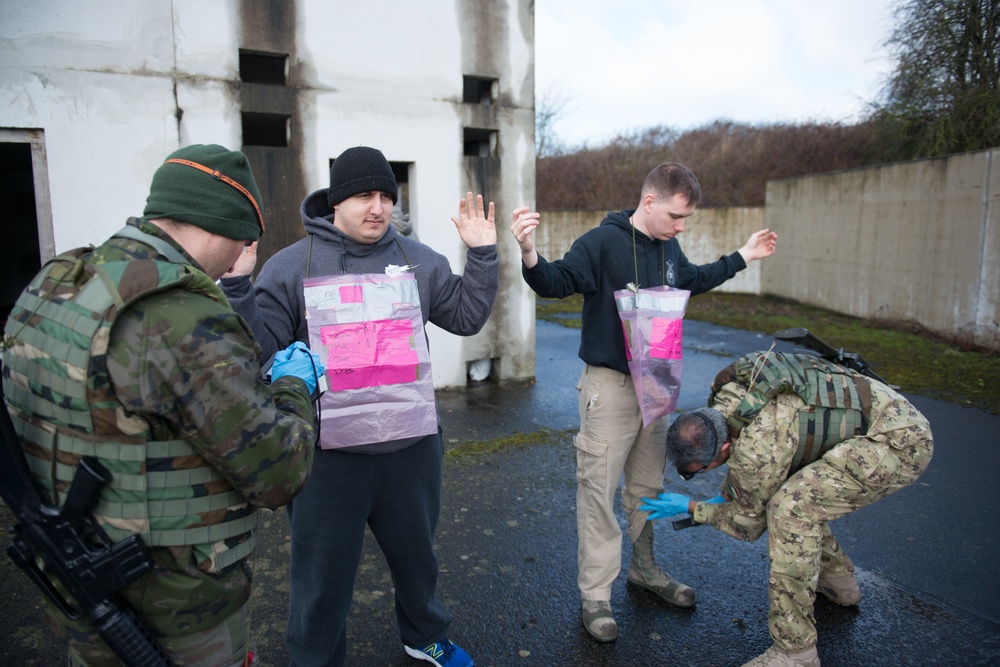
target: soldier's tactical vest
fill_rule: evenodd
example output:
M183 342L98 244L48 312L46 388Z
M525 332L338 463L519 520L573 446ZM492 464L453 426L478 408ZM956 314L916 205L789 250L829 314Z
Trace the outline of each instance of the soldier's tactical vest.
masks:
M256 509L184 440L153 440L147 421L126 413L115 397L106 364L110 333L118 315L134 302L162 290L181 287L223 302L225 298L210 277L186 264L149 260L94 262L90 249L81 248L51 259L17 301L5 331L12 345L4 354L5 392L15 427L21 437L28 464L50 501L61 506L81 456L93 455L112 472L112 480L102 491L94 515L114 541L138 532L150 547L192 546L200 569L216 573L250 554L255 544ZM164 245L181 261L182 255L155 237L147 237Z
M727 382L736 382L747 388L746 395L728 420L731 438L737 438L744 427L751 422L770 400L782 393L794 393L807 404L799 413L799 432L798 445L791 464L790 474L822 457L824 453L843 441L866 433L870 422L871 402L871 387L866 378L856 372L818 357L806 354L786 354L772 351L768 353L758 352L741 358L719 373L712 385L712 396Z

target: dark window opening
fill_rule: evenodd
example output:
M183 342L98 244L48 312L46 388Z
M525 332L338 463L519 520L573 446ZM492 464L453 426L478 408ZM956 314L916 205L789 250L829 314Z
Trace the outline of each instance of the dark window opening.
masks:
M496 79L472 76L463 76L463 103L490 105L494 100L493 90Z
M289 115L243 112L242 115L243 145L251 146L261 146L288 147L288 126L290 117Z
M7 243L0 255L0 324L4 323L17 298L41 267L41 259L31 149L31 145L27 143L10 143L0 142L0 195L5 207L4 227L9 239L17 239L17 243Z
M409 192L409 185L408 180L410 163L406 162L390 162L390 166L392 170L399 189L399 195L397 203L394 208L401 214L408 217L410 209Z
M465 156L480 157L489 157L495 155L497 139L497 132L492 130L469 128L464 128L464 149L463 153Z
M286 85L287 73L287 54L268 54L239 50L239 63L240 77L243 82L282 86Z

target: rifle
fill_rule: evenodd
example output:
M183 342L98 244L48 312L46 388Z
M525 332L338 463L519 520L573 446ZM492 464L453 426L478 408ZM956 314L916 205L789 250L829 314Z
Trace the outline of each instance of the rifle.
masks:
M91 514L101 488L111 480L111 474L95 457L83 456L62 508L44 503L26 461L0 388L0 494L18 522L10 529L13 541L6 552L64 615L73 620L88 617L97 631L126 667L171 667L172 663L162 648L131 610L115 597L120 589L152 570L153 562L148 548L139 535L133 535L115 544ZM51 574L65 588L73 602L64 597L45 573Z
M843 348L835 348L804 328L798 327L778 331L773 334L774 339L801 345L817 353L822 358L837 364L856 371L889 386L892 386L872 370L868 364L862 358L860 354L845 352Z

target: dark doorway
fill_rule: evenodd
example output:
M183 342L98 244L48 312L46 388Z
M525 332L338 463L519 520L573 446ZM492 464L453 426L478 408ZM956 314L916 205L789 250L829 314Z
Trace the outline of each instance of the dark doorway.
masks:
M8 143L0 142L0 201L4 201L6 225L5 233L12 242L3 244L3 248L0 252L0 318L5 323L12 306L21 292L41 268L41 260L31 150L31 143Z

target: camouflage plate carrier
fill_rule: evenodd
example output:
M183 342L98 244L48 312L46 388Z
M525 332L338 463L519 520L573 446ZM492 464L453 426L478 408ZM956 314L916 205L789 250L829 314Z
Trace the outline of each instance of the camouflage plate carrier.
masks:
M81 248L51 259L19 298L8 321L5 338L10 345L4 354L4 380L8 406L24 447L29 466L52 503L60 505L81 456L93 455L113 473L113 481L104 488L94 514L113 540L138 532L151 547L192 546L200 569L217 573L254 551L255 508L184 440L153 440L149 430L136 430L137 419L127 417L114 394L105 359L115 318L130 305L151 294L173 288L196 291L225 304L225 297L208 276L186 264L149 260L93 261L93 249Z
M786 354L772 351L746 355L721 371L714 380L711 390L713 397L725 383L736 382L748 390L728 421L730 435L734 440L772 398L781 393L794 393L807 404L799 413L799 437L789 474L819 459L837 444L867 432L872 404L870 381L859 373L812 355L804 354Z

